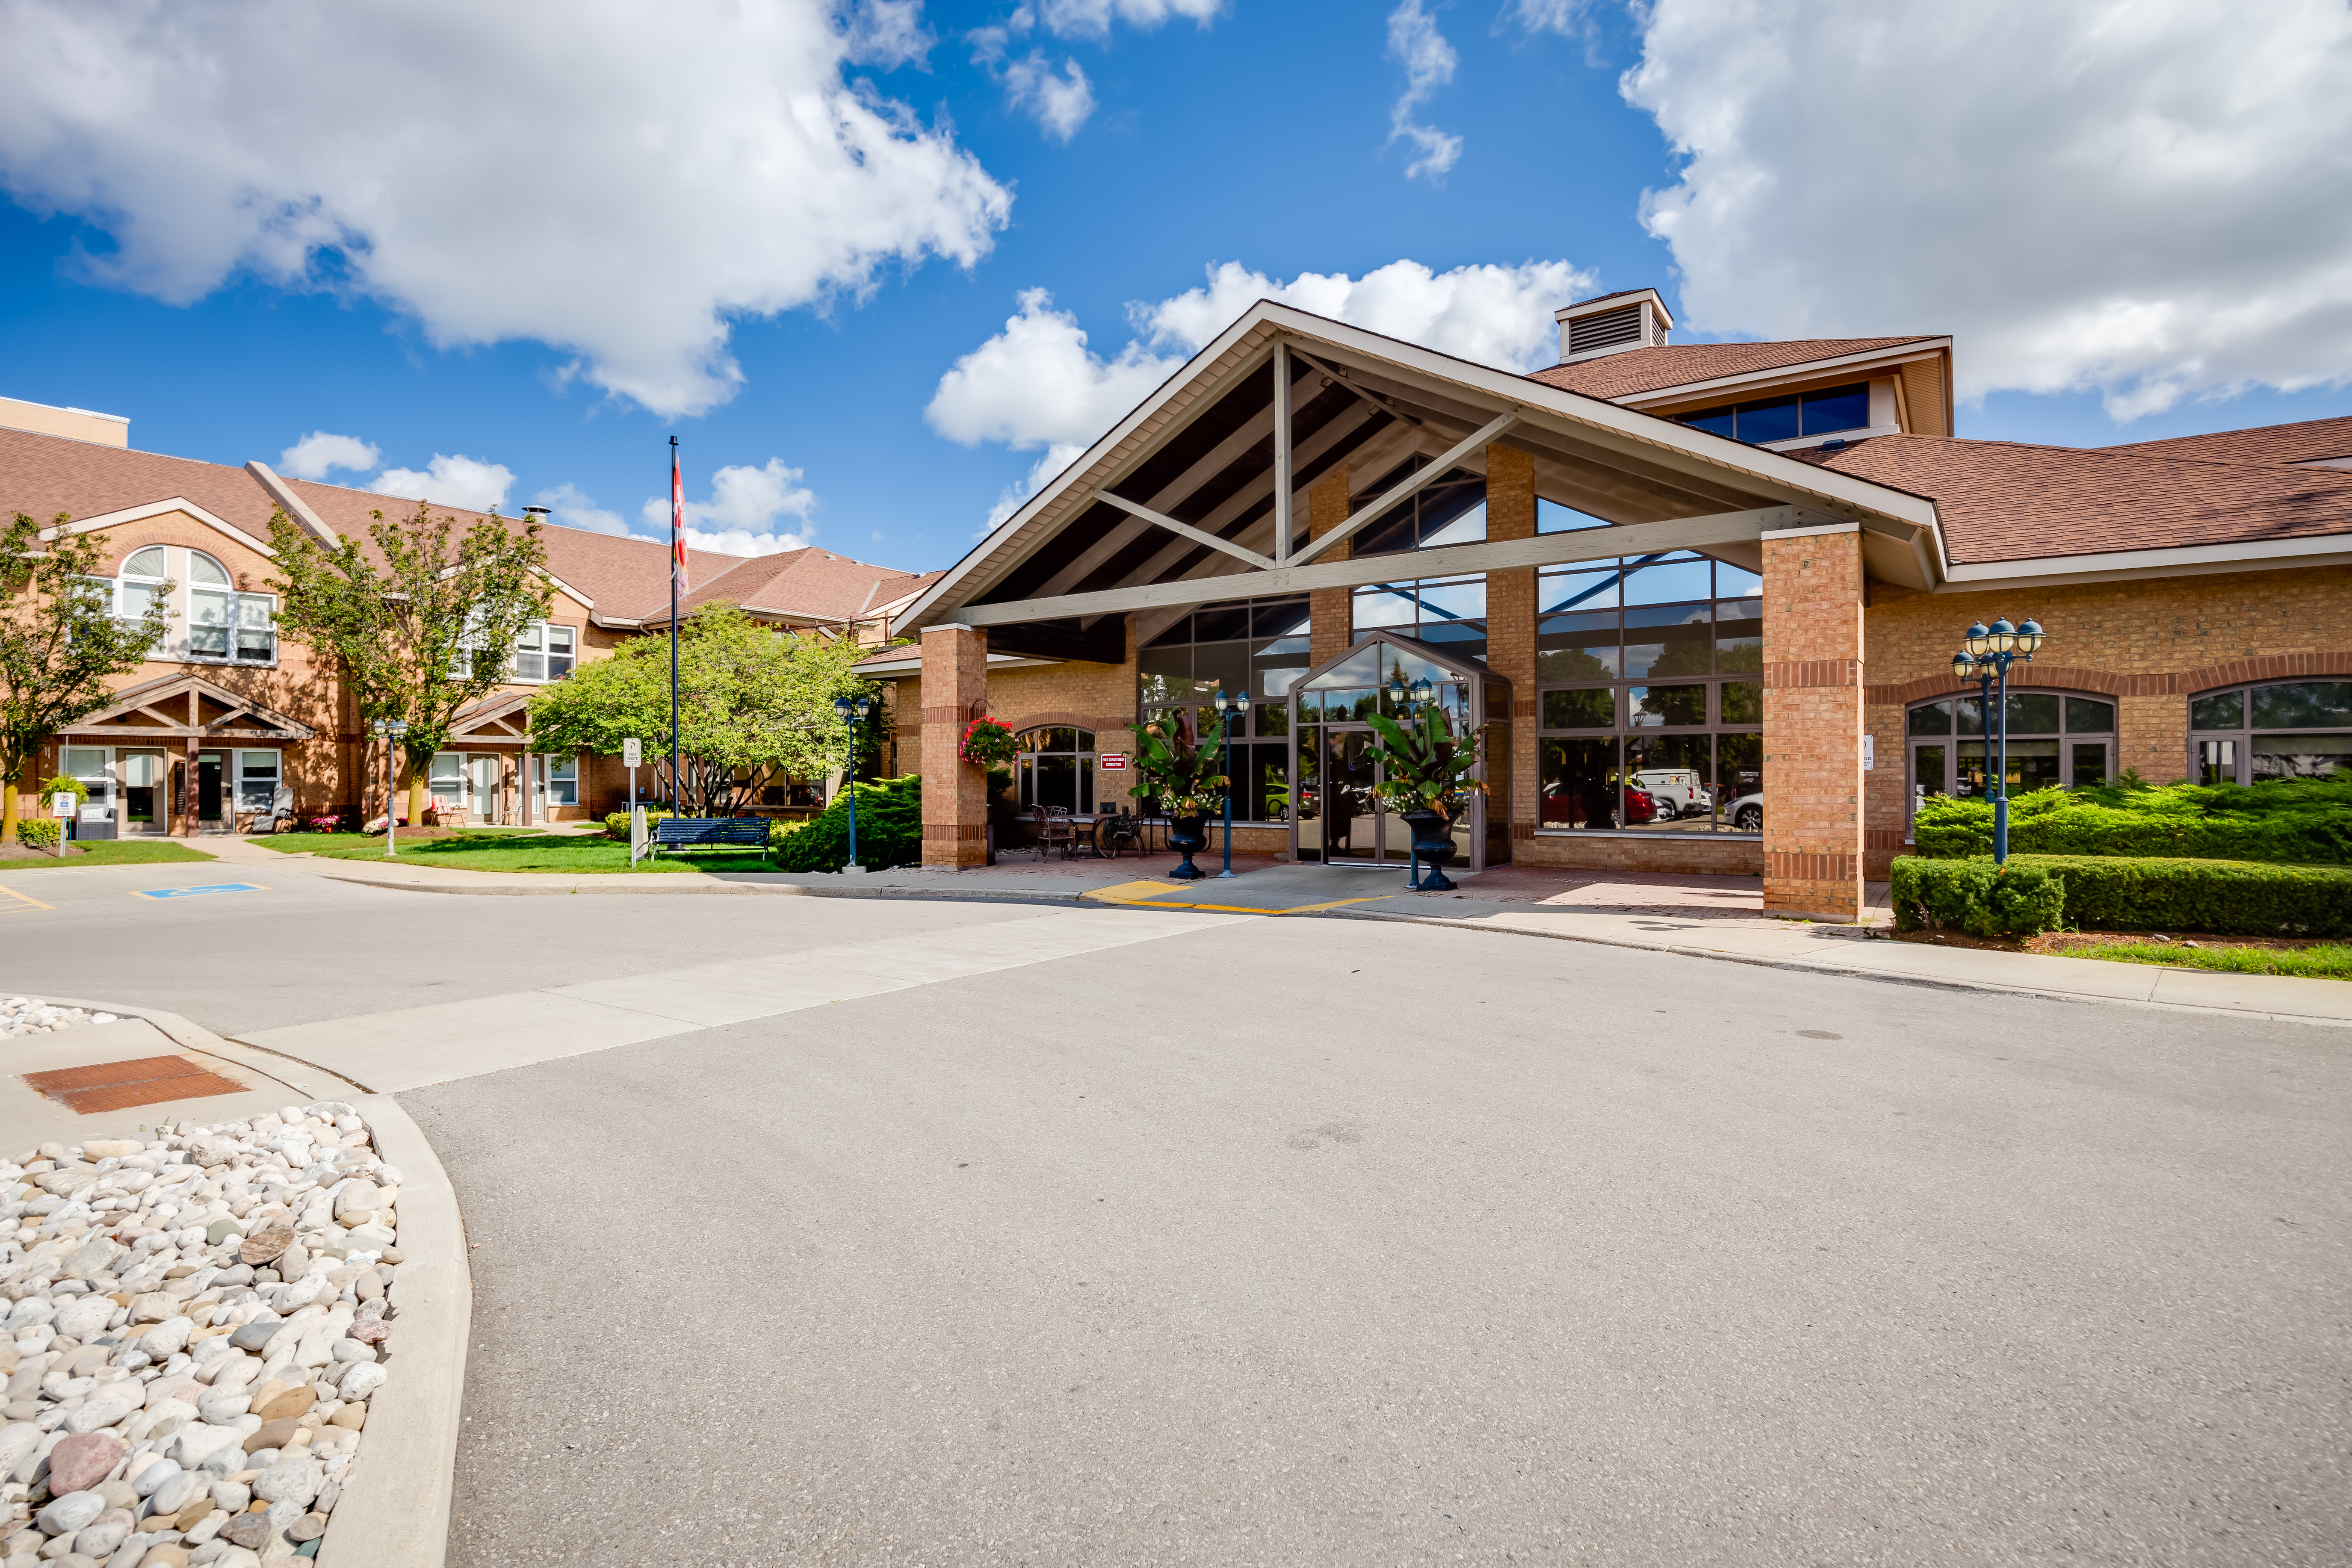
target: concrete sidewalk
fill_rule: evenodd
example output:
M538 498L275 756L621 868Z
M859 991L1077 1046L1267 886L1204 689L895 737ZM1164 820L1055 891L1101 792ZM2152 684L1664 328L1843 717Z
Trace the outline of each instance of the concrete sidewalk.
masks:
M1883 884L1874 884L1865 926L1817 924L1765 917L1755 878L1641 876L1559 870L1555 885L1517 867L1456 879L1447 894L1407 891L1402 870L1236 859L1236 877L1180 883L1166 879L1174 858L1007 863L963 873L908 868L856 875L814 873L499 874L286 856L238 839L207 841L223 860L403 890L483 896L639 894L832 897L1124 906L1218 915L1310 916L1416 921L1927 984L2190 1009L2305 1022L2352 1026L2352 983L2129 964L2054 955L1992 952L1888 941Z

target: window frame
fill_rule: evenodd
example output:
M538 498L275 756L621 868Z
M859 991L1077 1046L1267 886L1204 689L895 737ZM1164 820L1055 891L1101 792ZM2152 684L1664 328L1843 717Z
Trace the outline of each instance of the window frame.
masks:
M1072 763L1073 800L1069 808L1075 816L1088 817L1099 814L1101 807L1097 778L1099 757L1097 731L1071 724L1033 725L1015 735L1017 752L1013 761L1013 807L1016 816L1034 816L1038 809L1035 788L1038 761L1042 758L1069 758ZM1071 735L1072 748L1027 743L1034 737L1051 737L1063 731Z
M1979 700L1973 685L1906 703L1902 710L1902 731L1905 842L1913 842L1913 824L1923 799L1916 753L1922 746L1945 748L1947 785L1959 782L1963 757L1971 747L1980 752L1989 740L1998 743L1988 729L1966 735L1959 731L1960 704ZM2074 748L2096 743L2104 746L2103 785L2114 782L2120 726L2120 700L2116 694L2073 688L2011 684L2006 697L2049 696L2058 700L2059 726L2054 730L2011 731L2010 741L2053 742L2058 747L2061 783L2053 787L2068 790L2083 786L2074 780ZM2071 707L2074 701L2095 701L2106 707L2111 720L2107 729L2075 729ZM1943 731L1916 731L1913 715L1944 704L1950 705L1949 723ZM1962 793L1948 787L1937 792L1940 798L1985 799L1985 795Z
M1544 568L1538 573L1535 712L1538 807L1534 831L1540 837L1714 837L1760 840L1761 829L1738 829L1732 808L1750 792L1727 790L1724 774L1748 766L1738 752L1761 753L1763 675L1759 652L1754 669L1726 666L1723 626L1754 625L1759 651L1763 609L1760 580L1756 573L1696 552L1677 551ZM1705 741L1708 806L1702 820L1689 797L1673 805L1676 815L1655 825L1587 826L1547 825L1541 805L1552 743L1567 748L1605 742L1613 746L1615 763L1607 773L1622 792L1637 773L1677 773L1694 771L1685 763L1636 767L1633 747L1674 750L1661 742ZM1548 652L1548 638L1572 637L1581 629L1597 648L1604 633L1615 639L1610 675L1547 679L1542 672ZM1696 618L1633 623L1633 618L1702 609L1707 661L1703 673L1655 669L1678 640L1664 635L1675 627L1700 624ZM1701 691L1702 718L1691 723L1636 722L1636 692L1694 688ZM1654 604L1628 603L1642 596L1640 574L1649 570L1693 567L1704 569L1706 597ZM1611 721L1605 724L1553 723L1554 697L1593 692L1610 693ZM1628 673L1624 648L1656 646L1663 651L1641 674ZM1753 716L1725 717L1726 692L1736 687ZM1551 586L1584 590L1546 608ZM1570 620L1612 621L1614 629L1556 625ZM1652 634L1656 641L1633 642L1637 633ZM1622 805L1612 819L1622 825Z
M2259 727L2255 724L2256 693L2294 686L2352 685L2352 675L2294 678L2237 683L2191 693L2187 699L2187 778L2195 783L2226 782L2244 785L2271 781L2252 777L2255 741L2261 737L2344 736L2352 741L2352 723L2292 727ZM2197 704L2234 694L2239 700L2239 722L2233 727L2200 727L2196 721ZM2209 780L2205 775L2204 748L2212 743L2230 744L2233 749L2230 763L2231 777L2224 781ZM2341 770L2331 769L2327 773L2302 776L2336 777Z
M1250 704L1233 733L1235 777L1255 779L1262 763L1279 757L1284 792L1288 791L1294 764L1290 739L1291 698L1299 681L1313 666L1310 600L1303 594L1206 603L1179 617L1138 649L1137 722L1181 710L1197 729L1201 710L1210 708L1212 693L1198 675L1198 652L1189 652L1184 677L1146 668L1155 662L1167 663L1173 650L1238 649L1250 688ZM1255 785L1234 793L1234 825L1285 826L1287 817L1253 816L1259 792ZM1202 616L1226 622L1238 615L1247 635L1196 640ZM1149 683L1157 680L1190 689L1150 692ZM1268 675L1284 671L1281 692L1271 692ZM1182 642L1172 639L1180 630L1187 635Z

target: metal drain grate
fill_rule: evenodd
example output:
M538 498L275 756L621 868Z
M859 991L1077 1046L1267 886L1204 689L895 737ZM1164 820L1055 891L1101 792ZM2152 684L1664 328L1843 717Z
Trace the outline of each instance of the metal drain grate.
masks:
M247 1091L245 1085L208 1070L180 1056L163 1056L24 1074L24 1080L39 1093L84 1115L181 1100Z

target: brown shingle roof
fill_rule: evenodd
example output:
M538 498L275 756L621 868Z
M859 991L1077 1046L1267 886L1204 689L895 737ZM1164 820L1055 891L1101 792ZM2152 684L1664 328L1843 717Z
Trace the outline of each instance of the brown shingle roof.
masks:
M1869 353L1923 341L1919 335L1901 337L1760 342L1672 344L1635 349L1529 373L1529 379L1590 396L1612 400L1668 387L1763 371L1794 368L1811 362Z
M44 521L62 511L79 520L179 497L252 535L266 541L275 501L253 476L242 468L27 432L0 429L0 511L21 510ZM748 557L690 550L688 605L721 597L772 610L842 621L905 595L921 583L918 575L856 562L816 548L772 556ZM552 574L593 600L599 615L628 620L667 616L668 555L665 543L545 524L541 530ZM397 519L415 510L415 500L289 478L285 482L331 530L363 538L374 510ZM488 515L436 504L432 510L467 523ZM520 518L499 518L509 529L524 526Z
M1859 442L1837 451L1794 451L1784 455L1935 500L1953 563L1976 563L2063 555L2273 541L2352 532L2352 475L2335 470L2273 468L2186 460L2114 448L2084 449L1917 435L1895 435Z
M2221 462L2286 465L2352 457L2352 415L2311 421L2119 445L2101 449Z

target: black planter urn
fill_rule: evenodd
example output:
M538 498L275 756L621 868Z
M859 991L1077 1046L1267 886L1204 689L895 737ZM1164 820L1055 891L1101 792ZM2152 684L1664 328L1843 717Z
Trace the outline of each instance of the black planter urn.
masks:
M1168 874L1178 881L1202 879L1205 874L1193 865L1192 857L1206 848L1208 843L1203 816L1196 816L1173 817L1167 837L1168 846L1181 856L1181 862Z
M1443 814L1429 809L1401 814L1411 829L1412 852L1426 870L1421 880L1408 884L1423 891L1452 890L1456 885L1444 875L1444 868L1456 852L1448 820Z

